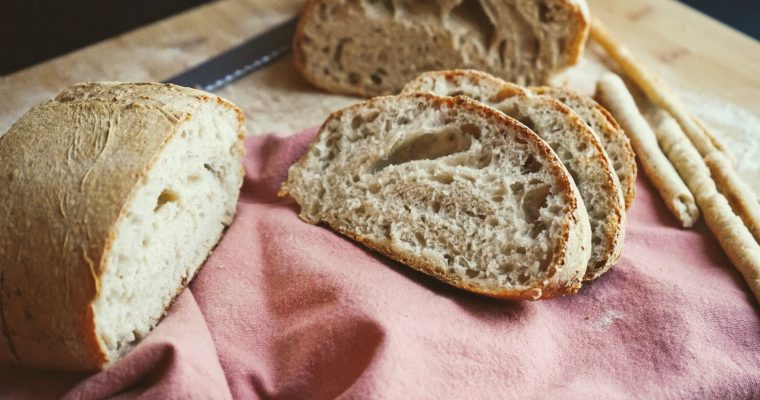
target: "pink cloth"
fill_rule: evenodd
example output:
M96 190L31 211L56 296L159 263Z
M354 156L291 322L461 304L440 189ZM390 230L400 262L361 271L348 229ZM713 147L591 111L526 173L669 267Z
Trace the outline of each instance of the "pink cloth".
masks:
M640 179L634 208L630 211L624 255L615 268L571 297L539 302L504 302L460 291L373 253L324 228L303 223L297 217L294 202L276 200L275 193L288 168L304 150L315 130L290 137L254 137L247 139L246 177L235 220L189 289L181 295L166 318L137 349L109 369L93 375L0 369L0 398L158 398L331 398L340 395L350 398L426 399L431 398L523 399L527 398L604 399L646 398L725 399L760 398L760 323L757 303L704 225L694 230L680 230L646 180Z

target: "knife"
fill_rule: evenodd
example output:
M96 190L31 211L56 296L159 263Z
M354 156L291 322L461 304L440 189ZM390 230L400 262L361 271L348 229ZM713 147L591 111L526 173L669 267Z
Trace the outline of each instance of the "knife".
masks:
M252 37L243 43L181 73L164 81L166 83L171 83L183 86L196 88L211 92L217 90L249 73L259 69L275 61L289 52L297 24L299 18L295 17L259 35Z

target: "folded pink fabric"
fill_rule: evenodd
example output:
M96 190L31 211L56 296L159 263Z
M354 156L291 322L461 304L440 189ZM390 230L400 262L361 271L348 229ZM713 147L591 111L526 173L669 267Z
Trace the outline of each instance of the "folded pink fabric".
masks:
M204 398L352 398L423 399L434 398L523 399L527 398L602 399L654 398L715 399L760 398L760 321L756 302L707 229L681 230L644 178L639 179L635 204L630 213L623 259L610 272L586 286L575 296L541 302L504 302L460 291L369 251L323 227L307 225L297 218L297 204L276 199L276 192L289 167L305 149L315 130L289 137L268 136L247 138L246 177L235 220L188 290L183 293L153 333L131 354L105 371L93 375L0 369L0 398Z

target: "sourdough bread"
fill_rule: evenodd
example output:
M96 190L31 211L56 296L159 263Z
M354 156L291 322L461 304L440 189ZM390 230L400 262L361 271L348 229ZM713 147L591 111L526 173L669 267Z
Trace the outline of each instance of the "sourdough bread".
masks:
M470 70L454 70L424 73L406 85L404 92L430 92L440 95L458 94L481 100L485 104L498 110L520 121L529 127L551 146L571 175L580 192L589 215L592 233L592 251L585 279L594 279L609 269L619 258L622 248L625 225L625 210L623 197L618 179L606 154L595 134L575 113L558 101L548 96L531 94L528 90L481 72ZM513 93L513 96L493 96L493 93Z
M542 84L551 75L576 63L583 49L590 25L590 21L585 0L451 0L426 2L402 0L311 0L302 12L294 41L294 62L306 80L323 89L334 92L367 96L397 93L407 81L424 71L452 68L473 68L487 71L511 81L527 84Z
M548 298L577 291L586 268L590 250L590 230L586 211L569 174L549 147L527 128L515 120L464 97L443 97L419 93L399 96L378 97L333 113L324 123L310 148L291 169L279 195L294 198L301 207L300 218L309 223L325 223L335 230L409 266L460 288L500 298Z
M620 182L625 201L626 210L631 208L635 194L635 183L637 171L635 156L630 141L623 130L609 112L594 100L569 89L545 86L529 88L533 93L548 95L560 101L571 109L589 125L600 140L611 162Z
M88 83L65 90L53 100L30 109L0 140L0 185L5 193L0 201L0 331L4 339L0 352L0 362L52 369L95 370L118 359L150 332L172 301L190 281L233 217L242 180L242 113L230 103L212 94L171 85L144 83Z

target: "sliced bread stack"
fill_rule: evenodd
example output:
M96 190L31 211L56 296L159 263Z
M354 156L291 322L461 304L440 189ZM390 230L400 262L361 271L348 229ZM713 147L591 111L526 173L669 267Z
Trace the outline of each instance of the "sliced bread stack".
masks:
M312 146L290 170L280 194L294 198L301 206L301 218L310 223L323 223L381 253L460 288L500 298L540 299L575 293L583 280L595 279L617 262L622 248L625 225L626 193L636 173L629 144L615 132L616 124L601 107L570 91L548 88L528 89L470 69L425 73L408 83L401 95L375 98L332 114L323 125ZM605 147L617 156L613 164ZM621 183L617 170L627 180ZM598 133L599 125L609 130Z
M378 97L333 113L325 122L310 148L290 170L279 194L290 196L301 205L301 219L311 223L323 223L379 252L458 287L495 297L538 299L573 293L579 288L588 263L591 247L589 218L573 179L551 148L526 126L500 112L464 97L446 97L423 93L412 93L396 96Z
M471 70L454 70L425 73L405 85L404 92L424 91L442 95L462 95L475 99L520 121L537 133L554 150L570 173L581 194L590 218L592 233L592 252L585 278L589 280L597 277L606 271L618 260L622 248L625 225L625 200L620 182L612 163L597 135L587 123L568 107L552 96L534 93L527 89L504 81L482 72ZM608 147L617 150L622 146L616 141L610 139Z

